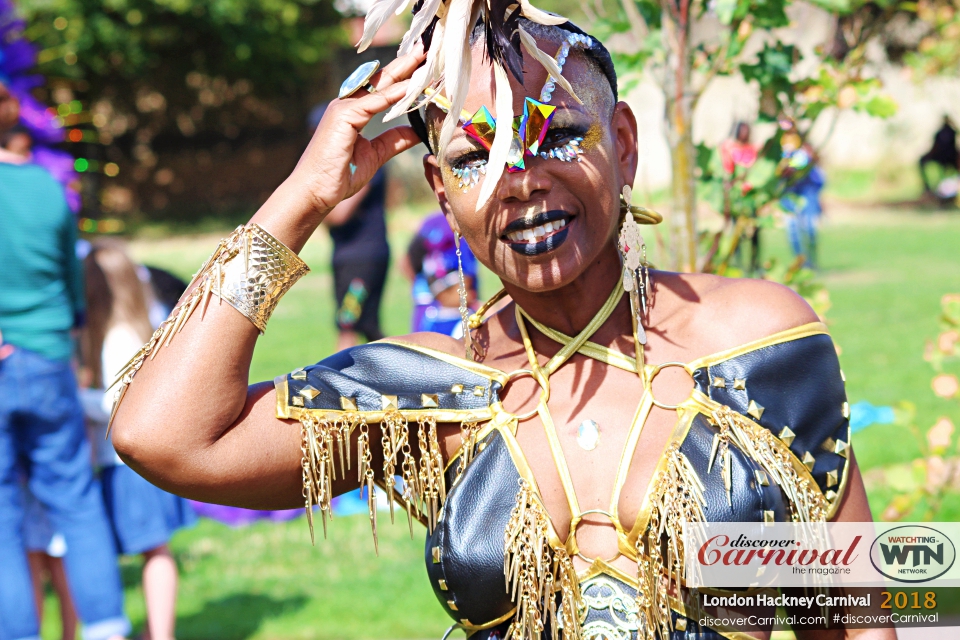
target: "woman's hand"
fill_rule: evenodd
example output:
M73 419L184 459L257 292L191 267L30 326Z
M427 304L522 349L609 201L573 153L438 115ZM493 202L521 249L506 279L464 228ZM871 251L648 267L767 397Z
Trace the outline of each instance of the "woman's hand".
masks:
M263 226L297 252L330 210L342 201L358 192L389 159L419 143L419 138L410 126L400 126L389 130L370 140L363 137L360 132L373 118L387 110L402 99L405 94L409 78L425 57L421 51L396 59L372 77L371 83L377 90L371 94L362 89L350 97L330 102L311 141L291 175L252 220Z

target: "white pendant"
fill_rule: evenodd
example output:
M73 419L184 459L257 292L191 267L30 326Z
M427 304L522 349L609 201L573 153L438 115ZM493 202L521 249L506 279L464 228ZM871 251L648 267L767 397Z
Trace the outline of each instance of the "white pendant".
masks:
M580 447L585 450L590 451L594 450L597 446L599 442L600 432L598 423L594 420L586 419L579 425L577 433L577 442Z

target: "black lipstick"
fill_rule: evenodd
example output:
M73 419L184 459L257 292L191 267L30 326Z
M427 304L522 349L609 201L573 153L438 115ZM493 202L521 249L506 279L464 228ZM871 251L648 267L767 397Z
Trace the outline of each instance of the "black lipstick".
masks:
M538 242L533 243L527 242L511 242L508 238L509 234L528 229L532 229L550 222L565 220L569 224L572 218L568 212L561 210L551 210L515 220L506 226L500 238L509 245L511 249L523 255L530 256L536 256L556 249L568 238L568 226L564 226L561 230L555 232Z
M558 248L566 239L568 235L568 227L564 227L563 229L537 243L508 243L511 249L521 254L528 256L536 256Z

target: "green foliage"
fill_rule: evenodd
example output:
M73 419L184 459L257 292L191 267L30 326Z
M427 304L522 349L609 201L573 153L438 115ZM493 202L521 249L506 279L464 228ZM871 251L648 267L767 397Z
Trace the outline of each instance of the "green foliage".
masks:
M207 159L214 145L279 131L300 133L308 106L319 98L316 88L345 37L333 0L20 0L20 9L28 21L27 36L41 47L39 71L49 78L47 102L83 106L62 119L66 126L84 128L83 142L72 150L91 159L91 171L102 169L111 180L87 176L86 196L87 216L129 214L141 208L161 209L185 187L164 161L188 149L203 149ZM220 202L214 188L206 205L210 208L231 205L227 196Z
M790 104L794 95L791 73L795 62L799 59L799 51L793 46L777 42L772 46L768 43L757 53L755 61L740 64L740 73L747 82L755 83L760 87L762 103L759 116L761 121L774 121Z
M921 76L946 75L960 75L960 0L922 0L912 5L917 19L926 28L926 32L915 50L908 53L906 60L911 67L918 71Z
M338 16L331 3L323 0L105 0L22 0L20 5L30 24L29 37L44 47L42 71L50 75L86 81L92 88L123 80L131 85L177 83L182 90L188 73L194 72L223 77L231 82L244 78L253 82L259 94L287 89L320 61L327 59L339 40Z
M693 0L687 5L668 0L621 0L618 11L598 21L605 36L629 36L632 47L621 47L613 56L621 77L630 78L646 75L658 81L666 93L668 139L674 145L683 145L698 101L714 76L737 75L757 89L759 96L758 121L782 124L759 148L756 161L723 166L720 149L701 145L696 149L697 195L705 198L725 219L723 230L711 236L700 236L697 269L733 275L731 261L742 248L743 240L774 221L775 205L816 163L816 151L806 142L807 134L821 116L850 108L877 117L891 117L897 105L884 91L868 65L865 49L899 8L897 0L820 0L817 5L833 14L837 32L831 36L843 46L828 41L813 50L814 61L804 60L799 47L789 43L782 28L789 25L788 10L796 0ZM804 270L797 265L757 269L755 264L746 274L772 276L801 289L798 278ZM790 167L784 157L783 135L791 136L790 149L802 149L812 160L804 167ZM689 228L695 220L694 193L682 203ZM692 45L694 32L711 34ZM681 174L678 185L687 184ZM686 99L690 105L675 106Z
M957 490L960 459L958 455L958 440L955 436L955 421L960 415L960 381L954 372L960 362L960 294L947 294L941 299L940 332L936 338L927 341L923 356L935 373L931 381L932 390L946 413L940 416L933 425L921 430L918 425L916 404L905 400L898 405L897 424L914 437L921 455L910 463L887 469L886 483L897 492L882 515L885 520L900 520L908 517L927 520L933 520L948 495Z

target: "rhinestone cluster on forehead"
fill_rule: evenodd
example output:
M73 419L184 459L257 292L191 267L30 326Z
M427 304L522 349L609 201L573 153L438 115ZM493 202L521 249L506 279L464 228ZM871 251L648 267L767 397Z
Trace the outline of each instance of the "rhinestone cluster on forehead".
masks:
M556 61L559 68L562 71L572 46L578 45L585 49L591 48L592 44L590 37L582 34L570 33L560 47L556 55ZM554 78L550 75L541 91L539 101L545 103L549 103L552 98L552 94L555 89L555 83Z

